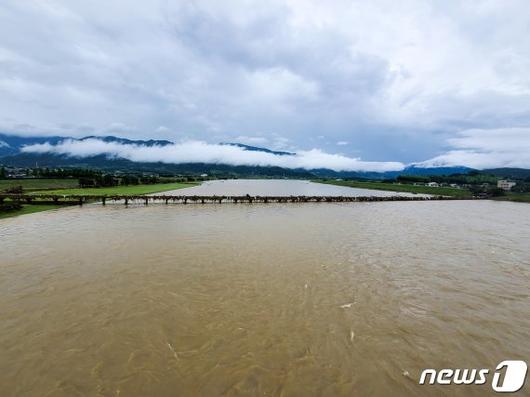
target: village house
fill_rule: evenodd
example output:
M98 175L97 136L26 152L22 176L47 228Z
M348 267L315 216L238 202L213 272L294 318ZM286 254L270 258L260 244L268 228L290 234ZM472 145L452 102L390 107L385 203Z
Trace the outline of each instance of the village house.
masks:
M498 180L497 183L497 187L502 189L505 191L510 191L512 187L516 185L516 183L512 181L506 180Z

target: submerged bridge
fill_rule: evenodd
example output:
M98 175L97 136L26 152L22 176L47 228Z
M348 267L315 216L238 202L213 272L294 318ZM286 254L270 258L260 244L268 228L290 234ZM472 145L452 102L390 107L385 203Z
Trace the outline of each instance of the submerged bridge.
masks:
M108 202L122 203L126 205L136 203L141 203L147 205L150 203L202 204L215 203L234 203L232 204L245 203L249 204L256 203L330 203L353 202L411 201L457 200L463 200L471 198L459 198L447 196L358 196L253 196L249 195L239 196L216 196L158 195L67 195L45 194L0 194L0 203L7 201L29 204L80 205L91 202L100 202L104 205Z

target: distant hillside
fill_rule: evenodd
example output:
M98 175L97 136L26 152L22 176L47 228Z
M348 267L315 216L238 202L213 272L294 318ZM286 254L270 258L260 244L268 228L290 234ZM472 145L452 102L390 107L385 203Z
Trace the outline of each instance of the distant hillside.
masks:
M530 178L530 169L514 168L496 168L492 169L486 169L481 172L486 173L500 177L518 179L525 179Z
M322 169L310 170L317 176L327 178L351 178L374 179L394 179L399 176L405 175L414 176L436 176L458 174L465 174L474 170L466 167L444 167L428 168L413 166L407 166L404 170L400 171L376 172L355 172L349 171L337 172L326 169Z
M172 144L172 142L165 140L133 140L112 136L104 136L100 137L94 136L88 136L80 139L65 137L54 136L46 137L27 137L4 134L0 133L0 158L5 156L18 154L23 146L46 143L55 144L66 139L70 139L83 141L90 139L98 139L107 142L114 142L122 144L131 144L147 146L152 146L156 145L163 146Z
M172 175L176 174L183 175L189 175L206 174L219 177L273 177L303 179L314 178L313 174L305 170L295 170L277 167L237 166L218 164L192 163L175 164L161 163L139 163L124 159L110 159L103 155L81 158L62 156L50 154L21 153L16 155L0 158L0 163L11 166L29 168L37 166L51 168L65 168L69 167L99 169L109 171L124 171L151 172Z
M156 145L161 146L170 145L174 143L167 140L134 140L112 136L89 136L79 139L54 136L48 137L23 137L5 134L0 134L0 164L18 167L33 167L37 166L53 168L62 167L88 167L97 169L151 172L173 174L189 174L206 173L212 175L219 175L241 177L264 177L319 178L362 179L394 179L399 176L434 176L458 174L466 174L475 170L465 167L447 167L427 168L410 165L401 171L383 172L339 172L328 169L290 169L278 167L243 166L234 166L222 164L188 163L186 164L140 163L124 159L117 159L109 158L103 155L81 158L71 157L48 153L24 153L20 151L23 146L44 143L56 144L64 139L80 140L97 139L107 142L113 142L125 145L134 145L151 147ZM530 177L530 170L514 168L500 168L481 171L500 177L523 179ZM295 156L296 153L280 151L237 143L221 143L225 145L235 146L248 151L262 152L280 156Z
M78 139L82 141L90 139L97 139L101 140L105 142L113 142L123 144L131 144L151 147L156 145L160 146L164 146L173 144L173 142L166 140L133 140L112 136L105 136L101 137L95 136L88 136L80 139Z
M220 143L223 145L235 146L245 149L243 150L252 151L263 152L282 156L284 155L291 156L296 154L294 153L282 151L276 151L264 148L252 146L247 145L239 143Z
M12 155L19 153L21 147L26 145L37 144L41 144L47 142L54 144L65 139L64 137L50 136L52 137L24 137L5 134L0 134L0 158L5 156Z

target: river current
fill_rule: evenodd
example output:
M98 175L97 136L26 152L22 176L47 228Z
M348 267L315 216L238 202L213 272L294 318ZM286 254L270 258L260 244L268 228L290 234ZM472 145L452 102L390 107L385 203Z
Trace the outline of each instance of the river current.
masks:
M163 205L84 205L0 220L0 387L2 396L394 396L434 395L477 396L492 394L491 385L442 386L417 384L424 368L489 368L492 372L500 361L530 358L530 205L490 201L430 201L416 202ZM296 181L232 182L226 181L186 190L192 194L266 194L285 189L288 194L316 194L323 189L347 189Z

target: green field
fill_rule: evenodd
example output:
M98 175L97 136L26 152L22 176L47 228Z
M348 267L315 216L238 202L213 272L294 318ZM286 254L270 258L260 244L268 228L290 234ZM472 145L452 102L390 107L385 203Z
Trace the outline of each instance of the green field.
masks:
M0 192L8 188L19 186L22 186L25 191L49 190L50 189L62 189L77 188L79 185L78 179L10 179L6 180L0 180Z
M61 189L46 191L47 194L76 195L137 195L148 194L179 189L196 186L199 184L197 183L165 183L163 184L139 185L122 186L95 188L77 188Z
M199 183L168 183L164 184L141 185L129 186L121 186L105 188L88 188L84 189L78 188L61 189L53 190L48 190L44 193L71 195L137 195L154 193L179 189L196 186ZM0 212L0 219L27 214L43 211L51 209L64 208L64 205L42 205L36 204L28 205L24 204L21 210L17 211ZM39 194L45 192L36 190L31 193Z
M321 179L317 180L313 180L313 182L357 188L380 190L388 191L403 192L422 194L440 195L466 198L472 195L470 191L465 189L438 187L433 187L417 185L378 182L364 181L357 181L345 180L341 181L332 179Z

